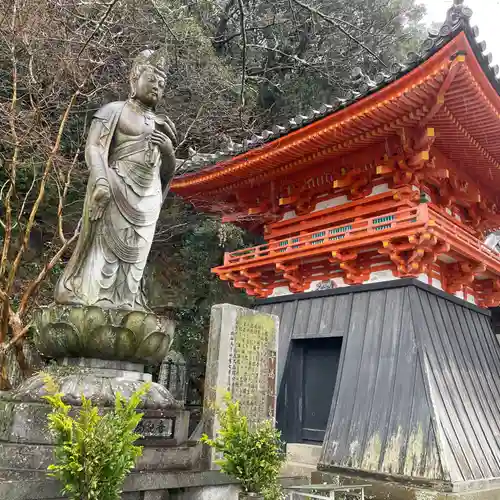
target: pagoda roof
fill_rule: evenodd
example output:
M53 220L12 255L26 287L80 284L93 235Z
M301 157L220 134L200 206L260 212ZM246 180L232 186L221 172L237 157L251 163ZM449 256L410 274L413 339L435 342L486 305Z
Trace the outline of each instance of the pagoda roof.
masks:
M398 129L425 124L439 130L436 145L450 160L459 164L469 173L478 173L483 185L500 186L500 82L498 65L492 65L492 55L486 52L486 43L478 41L479 29L469 24L473 12L460 0L455 0L440 31L430 32L428 38L421 44L419 52L409 52L404 63L393 64L388 73L382 72L370 78L357 69L352 73L356 89L347 96L291 119L284 125L277 125L238 144L231 143L226 150L210 155L194 155L188 160L183 161L187 173L174 179L171 190L186 198L204 198L207 193L216 194L245 185L255 186L294 171L313 166L333 157L344 155L375 144L396 133ZM446 96L446 106L442 106Z

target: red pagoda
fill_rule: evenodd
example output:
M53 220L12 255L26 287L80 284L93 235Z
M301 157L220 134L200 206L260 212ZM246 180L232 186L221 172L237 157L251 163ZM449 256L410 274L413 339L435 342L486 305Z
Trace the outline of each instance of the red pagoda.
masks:
M379 73L373 80L356 70L357 92L346 98L294 118L285 126L276 126L223 153L209 157L215 164L176 179L171 186L175 192L207 211L224 212L224 220L243 224L262 231L268 244L226 254L223 264L214 270L220 277L258 297L308 291L313 283L331 279L336 286L368 283L378 280L413 277L484 307L500 304L500 255L483 244L486 234L500 226L500 85L496 76L499 66L491 66L491 54L484 55L485 45L476 41L476 28L454 31L456 11L451 10L448 24L423 44L421 55L412 54L404 65L394 65L390 74ZM470 13L463 7L460 15L466 18Z
M227 151L190 159L194 171L175 179L172 189L203 211L225 214L223 219L263 233L267 244L226 254L223 263L213 272L255 297L257 310L279 316L280 326L277 359L277 421L288 445L320 445L320 481L333 482L331 474L371 482L375 498L497 499L500 491L500 345L494 335L489 308L500 305L500 252L483 241L500 227L500 83L497 67L469 21L472 11L456 0L439 32L430 34L418 53L410 54L407 61L371 78L357 70L353 74L356 92L252 137ZM429 497L421 489L433 490Z

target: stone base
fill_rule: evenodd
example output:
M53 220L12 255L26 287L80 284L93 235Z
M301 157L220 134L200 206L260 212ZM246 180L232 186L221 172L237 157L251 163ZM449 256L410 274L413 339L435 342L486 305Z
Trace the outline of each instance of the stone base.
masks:
M184 410L182 404L174 399L168 390L158 384L150 382L151 376L144 373L144 366L124 362L89 359L67 359L50 374L60 387L64 401L76 408L81 404L82 394L99 406L104 413L114 406L116 394L120 393L127 398L145 382L151 383L151 390L143 401L141 410L145 414L136 430L144 437L138 442L144 447L143 454L136 467L137 471L156 470L192 470L198 458L194 448L188 446L189 412ZM47 416L52 410L42 397L46 394L46 374L40 373L28 380L13 392L0 394L0 469L46 471L53 460L54 441L47 427Z
M20 402L44 402L43 396L47 395L46 384L47 375L51 376L59 386L59 391L64 394L63 401L71 406L81 406L82 395L100 407L114 407L117 392L127 399L146 382L150 383L150 390L139 407L147 409L181 409L184 404L175 400L169 391L164 387L151 381L151 375L144 373L144 365L119 361L109 361L97 359L81 358L67 358L57 367L46 373L39 373L26 381L17 389L9 393L2 395L2 399Z
M449 485L436 484L434 488L430 484L425 488L418 484L413 485L409 482L392 481L388 476L386 481L371 478L367 476L362 477L353 475L342 475L332 472L317 471L312 474L311 479L311 484L321 484L325 483L342 485L357 484L369 484L370 486L365 489L365 497L369 498L389 500L500 500L500 484L495 478L490 481L485 481L481 484L465 483L458 485L449 484ZM445 488L449 489L449 491L438 491Z
M237 492L237 488L233 485L235 481L217 472L150 472L132 473L125 482L122 500L161 500L192 499L191 492L198 494L203 489L221 492ZM9 471L0 471L0 500L64 500L60 495L60 487L58 483L41 473L25 473L21 474ZM230 500L231 497L219 496L213 499Z

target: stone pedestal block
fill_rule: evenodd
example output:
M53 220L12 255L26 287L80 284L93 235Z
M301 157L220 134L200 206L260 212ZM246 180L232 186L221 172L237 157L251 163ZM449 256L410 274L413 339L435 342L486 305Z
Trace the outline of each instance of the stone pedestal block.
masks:
M203 472L189 471L143 471L130 474L125 481L122 500L174 500L180 498L192 500L204 490L210 493L219 492L219 496L212 496L213 500L231 500L234 491L236 495L238 490L233 479L218 472L210 471ZM35 471L19 473L14 471L0 470L0 500L63 500L60 494L60 486L55 480L46 477L45 473ZM228 497L223 495L229 493Z
M38 445L54 444L52 438L47 429L47 417L51 410L47 404L36 402L20 402L6 399L4 394L0 399L0 442L6 442L23 444L28 443ZM137 429L138 433L142 434L144 438L141 442L172 445L180 445L188 442L189 412L181 409L168 410L143 409L144 416Z
M188 439L189 412L184 410L181 403L175 400L163 386L151 382L151 376L144 373L143 365L125 362L83 358L74 359L70 358L63 361L60 367L55 369L52 374L64 395L63 400L76 408L80 405L82 395L91 400L104 412L113 407L118 392L127 398L145 382L151 383L151 389L141 404L144 416L136 430L144 437L139 442L144 448L143 455L137 463L137 470L188 470L194 467L192 450L186 446ZM53 439L47 428L47 417L52 408L42 399L46 392L46 374L40 373L28 380L15 391L0 394L0 469L7 468L15 470L35 470L46 471L53 460Z
M144 495L143 500L170 500L171 498L168 491L151 491L149 492L144 492Z
M172 494L170 500L238 500L240 489L238 485L224 485L222 486L213 486L196 488L192 488L186 491L176 493Z
M6 469L22 471L27 470L45 472L54 459L54 445L42 445L11 443L0 443L0 469ZM139 472L148 471L163 470L191 470L194 466L193 460L195 456L191 447L185 446L154 446L146 441L142 443L144 446L142 455L136 463L135 470Z

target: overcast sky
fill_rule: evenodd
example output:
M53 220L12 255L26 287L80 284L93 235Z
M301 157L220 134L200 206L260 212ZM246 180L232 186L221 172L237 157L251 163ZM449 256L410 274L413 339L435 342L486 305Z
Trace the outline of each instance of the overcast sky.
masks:
M487 52L492 52L495 63L500 64L500 0L465 0L465 4L472 9L474 13L470 24L477 25L480 31L479 40L485 40L487 44ZM425 4L428 12L427 17L429 21L443 22L448 8L453 4L453 0L420 0L420 2Z

